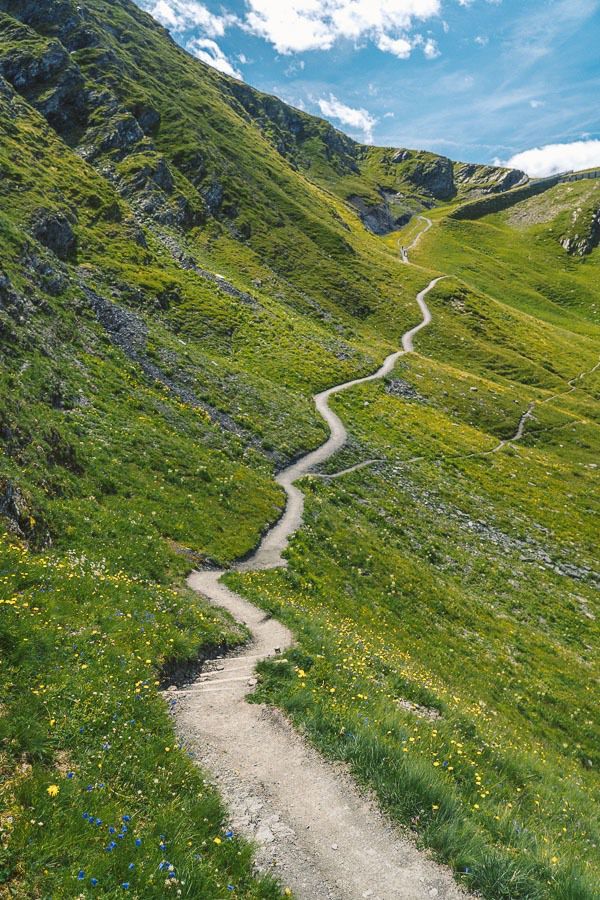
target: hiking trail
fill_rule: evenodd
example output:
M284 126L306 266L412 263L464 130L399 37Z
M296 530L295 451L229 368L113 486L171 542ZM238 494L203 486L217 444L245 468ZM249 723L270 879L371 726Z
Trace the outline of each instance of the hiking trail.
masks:
M415 900L436 897L452 900L465 896L448 869L438 865L379 810L373 798L359 789L344 767L325 761L295 730L278 710L246 702L245 697L256 684L254 669L257 661L280 654L293 645L291 631L221 583L225 570L194 571L187 584L249 628L253 640L242 650L208 664L193 685L164 692L174 714L178 735L216 784L229 810L231 827L258 844L257 863L262 871L270 871L301 900ZM343 421L329 408L330 397L355 386L381 379L391 372L399 358L414 351L413 338L432 321L426 298L442 278L436 277L416 297L423 319L402 336L401 349L390 354L375 373L334 386L314 396L316 408L331 430L327 441L278 474L277 481L287 493L287 504L280 520L265 534L255 553L228 571L251 572L287 565L283 555L293 534L303 525L304 496L295 483L342 448L348 437ZM427 231L432 223L424 218ZM412 242L414 247L424 230Z

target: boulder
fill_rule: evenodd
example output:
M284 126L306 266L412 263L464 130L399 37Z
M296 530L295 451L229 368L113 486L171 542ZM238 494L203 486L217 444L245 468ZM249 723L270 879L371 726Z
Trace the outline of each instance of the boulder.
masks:
M66 215L58 211L41 209L36 212L32 224L32 232L35 238L44 246L56 255L59 259L66 260L72 258L75 254L77 246L77 239L70 222Z

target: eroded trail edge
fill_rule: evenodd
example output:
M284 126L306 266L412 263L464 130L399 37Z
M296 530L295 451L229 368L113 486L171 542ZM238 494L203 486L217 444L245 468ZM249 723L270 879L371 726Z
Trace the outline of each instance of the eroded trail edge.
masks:
M418 900L433 897L454 899L464 895L448 871L422 852L380 812L374 800L359 790L344 768L330 764L310 747L278 711L244 701L249 689L255 685L254 670L257 661L285 651L293 642L291 631L221 583L224 569L193 572L188 583L192 588L248 626L253 639L243 652L212 662L193 685L180 690L172 688L167 692L175 717L178 733L199 763L212 776L229 809L232 827L258 844L257 863L262 870L270 870L302 900ZM436 277L417 297L423 320L402 336L402 349L390 354L376 373L329 388L314 397L316 408L331 430L326 442L280 473L276 479L286 492L287 502L283 516L265 535L255 553L229 571L259 571L287 565L282 555L303 519L304 496L295 483L342 448L348 436L342 420L329 408L329 398L354 386L381 379L391 372L400 356L414 351L413 338L432 321L425 298L441 279Z

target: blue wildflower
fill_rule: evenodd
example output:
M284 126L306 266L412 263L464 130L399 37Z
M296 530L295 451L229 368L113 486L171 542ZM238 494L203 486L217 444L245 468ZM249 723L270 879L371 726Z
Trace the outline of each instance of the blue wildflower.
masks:
M83 819L85 820L89 820L90 816L90 814L86 812L85 811L82 815Z
M124 890L128 890L130 886L129 882L123 882L121 886Z
M235 887L232 885L227 885L227 890L231 892L235 890Z
M77 879L80 880L84 880L85 878L85 872L84 870L80 870L77 875Z
M111 835L116 833L116 829L112 826L110 826L108 830Z
M91 886L93 887L97 886L98 882L98 879L94 878L91 878L90 881Z
M135 867L135 863L131 862L128 867L130 869L128 870L133 870Z
M122 817L122 821L125 823L127 823L131 821L131 816L129 815L123 815Z
M73 780L75 772L68 772L67 775L67 779L71 780L72 778Z
M225 837L228 839L233 839L234 835L234 834L233 830L229 829L225 834Z
M135 845L136 847L140 847L142 844L142 840L139 838L138 837L135 841Z

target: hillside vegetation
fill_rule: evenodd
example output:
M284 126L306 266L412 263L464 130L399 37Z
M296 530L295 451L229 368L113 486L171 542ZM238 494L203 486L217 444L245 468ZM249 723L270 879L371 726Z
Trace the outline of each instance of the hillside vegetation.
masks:
M0 522L0 897L165 896L166 882L183 897L278 897L284 888L253 873L251 849L230 832L218 799L176 740L158 688L176 672L197 670L205 656L244 641L244 631L181 587L185 572L202 563L225 565L251 551L285 502L273 476L280 467L327 437L310 398L316 390L373 371L417 317L414 297L437 272L450 275L430 297L435 322L385 385L365 385L333 400L352 437L330 471L365 458L381 462L338 480L305 479L306 523L291 544L288 570L231 578L248 597L290 624L299 640L288 665L264 666L258 698L282 706L325 753L347 761L387 808L456 871L458 878L488 898L593 898L598 880L597 582L594 481L599 443L598 196L587 182L559 186L472 222L447 215L461 202L516 186L523 173L463 165L420 151L361 147L328 125L194 61L129 0L0 0ZM435 225L415 249L411 268L398 263L398 226L427 207ZM489 454L536 402L522 441Z

